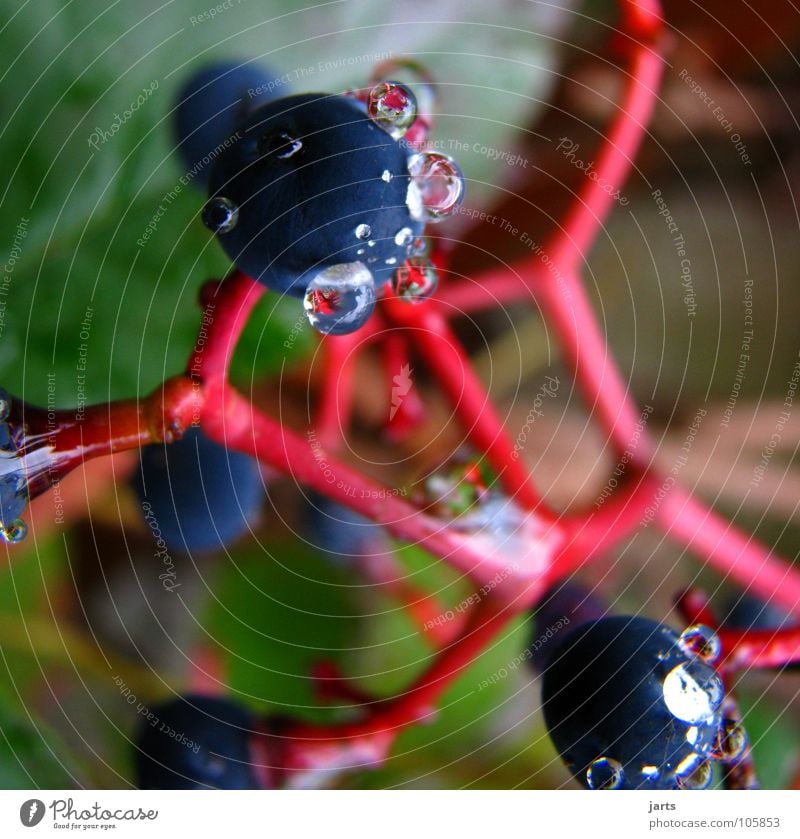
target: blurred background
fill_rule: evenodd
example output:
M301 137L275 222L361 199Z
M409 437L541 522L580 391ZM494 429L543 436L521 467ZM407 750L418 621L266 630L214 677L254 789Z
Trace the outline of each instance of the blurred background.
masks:
M169 119L177 89L194 69L213 59L262 60L287 92L338 91L364 84L374 63L407 54L431 70L439 94L435 139L459 161L467 180L466 209L494 211L528 237L458 217L435 229L451 250L456 275L523 256L545 239L585 176L623 83L624 43L614 35L615 3L342 0L308 8L275 0L113 3L0 0L0 262L0 385L30 403L63 407L143 395L184 366L199 327L198 289L206 278L223 276L230 264L198 219L204 196L182 178ZM583 271L611 347L638 402L653 409L648 424L667 470L680 454L690 424L705 410L680 477L704 499L791 560L800 550L799 420L780 417L800 348L800 262L797 258L800 161L798 134L800 15L788 0L747 3L666 1L670 38L662 97L633 174ZM89 464L31 507L27 540L0 553L0 787L130 787L132 733L138 720L117 679L148 704L205 679L253 709L320 720L343 716L318 702L308 672L322 658L335 660L364 689L391 696L424 669L434 651L399 603L348 563L321 551L297 486L267 474L263 511L251 534L224 552L174 556L179 593L164 590L152 540L128 482L138 458L125 456ZM530 618L520 618L449 691L437 720L404 733L384 769L343 777L345 787L552 787L571 784L545 733L535 676L515 661L533 631ZM592 508L616 463L560 364L558 342L532 306L518 306L459 321L459 331L515 437L548 375L563 382L526 439L524 455L549 499L561 511ZM298 303L270 294L259 306L236 353L233 379L254 401L303 428L309 393L321 376L310 329L297 332ZM679 624L671 610L674 594L689 584L701 584L721 607L738 592L649 527L581 575L616 608ZM417 385L432 407L429 421L400 445L397 465L381 466L386 444L377 436L387 410L379 387L360 388L348 456L367 471L404 488L461 442L447 407L424 379L422 358ZM737 687L764 787L788 786L798 771L800 676L745 674ZM470 589L425 554L405 548L396 557L415 585L455 608ZM368 385L386 374L368 355L358 377ZM772 438L775 450L759 481L752 481ZM294 334L290 358L282 346Z

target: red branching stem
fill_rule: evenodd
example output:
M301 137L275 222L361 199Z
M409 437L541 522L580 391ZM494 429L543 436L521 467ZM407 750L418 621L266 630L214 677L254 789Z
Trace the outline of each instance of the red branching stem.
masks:
M339 448L346 435L352 407L355 367L355 349L366 337L363 332L340 336L326 336L323 340L323 371L318 404L314 424L314 428L319 441L325 446L333 450Z
M690 588L681 594L676 602L676 607L687 625L701 624L716 629L717 621L711 609L710 603L705 593L695 588Z
M387 317L413 330L413 340L437 382L451 402L472 445L485 456L488 464L496 471L501 482L513 498L524 507L548 515L547 508L533 486L532 480L522 461L513 459L514 446L504 429L502 421L485 389L474 372L469 359L451 330L447 321L438 309L424 304L412 306L396 299L386 299Z
M680 487L675 486L664 497L655 514L658 523L666 535L702 557L710 564L745 588L769 602L778 604L800 618L800 572L774 555L771 550L737 528Z
M723 651L722 668L727 671L735 671L754 668L779 668L789 664L800 662L800 626L784 629L752 630L743 630L721 629L719 633Z

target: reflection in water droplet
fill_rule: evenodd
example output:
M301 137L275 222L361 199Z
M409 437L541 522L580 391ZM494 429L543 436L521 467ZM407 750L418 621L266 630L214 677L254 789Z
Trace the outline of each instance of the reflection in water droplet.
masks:
M401 83L390 81L385 81L377 84L370 90L367 103L367 110L371 119L395 139L400 139L412 125L417 116L417 104L416 99L411 89Z
M706 789L710 786L713 779L713 771L711 761L704 761L697 763L695 759L692 763L691 767L682 772L676 771L676 780L679 788L690 790L702 790ZM699 758L695 754L693 758Z
M290 158L302 150L303 144L301 140L284 130L264 133L258 140L258 150L261 155L272 155L280 159L286 159Z
M713 669L697 659L677 665L665 677L662 688L664 701L670 712L679 719L690 724L696 724L709 720L718 710L723 699L724 691L721 679Z
M686 655L696 657L705 662L710 664L718 659L721 651L721 643L719 637L712 628L701 624L697 624L689 627L682 633L679 639L679 645Z
M423 237L416 237L410 247L410 255L417 256L423 256L427 254L428 250L428 240Z
M394 293L401 299L412 303L416 303L428 299L435 293L438 283L438 273L434 265L425 258L413 257L404 261L395 272L392 280Z
M462 201L464 193L464 182L462 173L453 159L447 155L436 152L425 151L414 155L408 160L408 170L411 177L407 194L407 203L411 216L416 219L434 222L444 219L455 211Z
M208 200L202 210L201 217L204 225L215 233L222 234L229 232L235 227L238 220L239 207L232 201L224 197L215 197Z
M369 239L371 235L372 231L370 225L362 223L358 225L355 229L355 234L356 238L363 240Z
M618 761L608 757L600 757L592 762L589 766L586 773L586 781L590 789L599 790L608 790L620 788L624 780L624 774L622 766Z
M376 299L374 282L371 272L360 262L337 264L322 271L309 283L304 299L304 310L311 326L321 333L336 335L348 334L360 328L366 321L374 309Z
M395 234L394 241L397 246L407 246L412 241L413 235L413 231L408 227L403 227Z
M0 539L5 542L11 544L20 542L26 537L28 530L27 526L22 519L16 519L11 524L0 527Z
M748 738L742 721L731 716L725 716L718 729L716 740L711 753L716 760L731 761L741 756L747 746Z
M641 774L647 778L656 779L660 776L660 769L655 765L643 765L641 768Z

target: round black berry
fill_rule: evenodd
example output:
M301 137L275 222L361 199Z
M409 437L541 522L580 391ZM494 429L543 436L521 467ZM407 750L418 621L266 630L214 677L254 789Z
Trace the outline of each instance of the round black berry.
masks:
M360 263L371 273L376 285L388 280L409 254L409 245L423 230L423 220L413 217L409 208L408 150L368 116L363 104L347 96L316 93L288 97L268 103L248 115L238 127L238 140L221 154L212 167L210 190L211 199L226 199L239 209L236 227L220 236L220 242L239 269L274 289L302 296L313 279L328 267Z
M671 789L709 785L721 723L720 707L724 698L722 682L708 662L715 652L714 644L699 645L697 627L680 636L668 626L640 617L607 617L580 625L557 645L544 672L542 685L544 717L552 740L571 772L582 785L597 789Z
M188 695L152 707L148 715L141 721L135 739L135 773L137 786L141 789L259 789L253 769L249 741L255 734L255 720L246 709L226 699L204 696Z
M134 485L141 502L145 518L150 528L161 536L169 549L188 553L221 549L246 533L257 517L264 498L264 491L259 465L255 460L243 454L229 450L206 437L194 427L181 440L167 445L151 444L141 449L141 467L134 477Z

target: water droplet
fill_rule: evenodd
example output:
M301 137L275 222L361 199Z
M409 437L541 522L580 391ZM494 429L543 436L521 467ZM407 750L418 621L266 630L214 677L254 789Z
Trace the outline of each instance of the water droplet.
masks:
M643 765L641 768L641 774L648 778L657 779L660 774L659 768L655 765Z
M371 248L376 246L376 242L375 240L371 240L367 242L368 247L370 247Z
M428 250L428 240L423 237L416 237L410 247L410 256L423 256L427 254Z
M665 677L662 688L664 701L670 712L677 718L689 724L697 724L707 721L717 713L724 696L723 684L717 673L710 667L698 660L694 660L677 665Z
M624 774L622 765L613 758L605 757L600 757L592 762L589 766L586 773L586 779L588 787L595 790L607 790L618 789L622 784L624 780Z
M26 537L28 530L27 526L22 519L16 519L11 524L0 526L0 539L5 542L11 544L20 542Z
M366 253L366 249L364 248L359 248L357 251L357 255L363 255Z
M392 78L399 78L411 87L415 92L420 112L427 114L431 114L435 106L436 95L432 77L423 65L409 58L403 57L399 58L391 58L375 67L370 78L371 83L377 83Z
M694 754L692 763L690 768L682 772L676 770L676 780L679 788L690 790L702 790L706 789L710 786L713 779L713 772L711 762L706 760L698 763L696 761L700 757Z
M436 152L425 151L414 155L408 160L408 171L411 178L407 194L407 203L411 216L416 219L434 222L444 219L455 211L462 201L464 193L464 182L462 173L453 159L447 155Z
M364 240L368 239L371 235L372 231L370 225L362 223L358 225L355 229L355 235L357 239Z
M239 207L232 201L224 197L216 197L208 200L203 208L201 216L204 225L216 234L224 234L230 232L235 227L238 220Z
M710 755L718 760L731 761L741 756L747 746L748 738L742 721L732 716L725 716L720 724L715 742Z
M697 624L689 627L682 633L679 639L679 645L687 656L695 657L708 664L712 663L718 659L721 652L721 643L719 637L712 628L701 624Z
M388 170L384 170L382 174L381 178L384 182L389 183L392 179L392 175L390 171Z
M11 407L11 400L7 393L2 389L0 389L0 422L6 420L9 415Z
M395 265L397 262L397 258L393 256L386 259L385 262L386 265Z
M338 264L325 269L315 276L309 284L304 297L304 310L311 326L321 333L336 335L348 334L360 328L370 316L375 306L376 299L374 281L371 273L362 262Z
M392 281L394 293L401 299L409 302L416 303L428 299L435 293L438 283L438 273L434 265L425 258L413 257L404 261L402 265L395 270Z
M413 240L413 231L408 227L403 227L395 234L394 241L397 246L406 246Z
M267 132L260 137L258 143L258 150L261 155L272 155L280 159L289 159L303 149L303 142L285 130L279 130L277 131Z
M410 88L398 82L384 81L377 84L370 90L367 102L367 110L371 119L395 139L400 139L412 125L417 116L417 105L416 98Z

